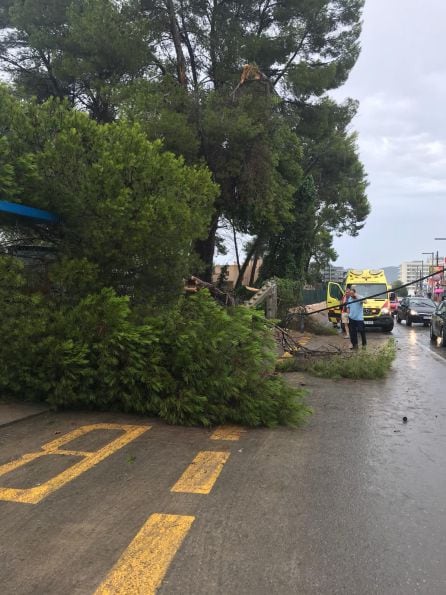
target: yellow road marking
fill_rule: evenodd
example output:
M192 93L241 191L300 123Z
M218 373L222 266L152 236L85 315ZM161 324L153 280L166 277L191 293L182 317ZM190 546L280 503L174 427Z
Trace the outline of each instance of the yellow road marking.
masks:
M196 517L160 514L152 514L148 520L135 537L102 584L96 590L95 595L150 595L155 594L165 575L168 568L194 521Z
M172 492L203 494L209 494L213 487L230 455L230 452L203 451L198 453L191 465L185 471L181 477L171 489Z
M137 426L117 424L96 424L79 427L61 437L42 446L42 451L24 454L21 458L0 466L0 477L29 463L39 458L50 455L75 456L82 456L83 460L78 462L48 481L36 487L25 489L0 487L0 500L12 501L20 503L35 504L50 494L74 479L150 429L150 426ZM95 430L120 430L125 433L98 450L91 452L66 450L58 448L77 438Z
M242 435L247 431L243 428L236 426L222 426L217 428L210 437L211 440L234 441L238 441Z

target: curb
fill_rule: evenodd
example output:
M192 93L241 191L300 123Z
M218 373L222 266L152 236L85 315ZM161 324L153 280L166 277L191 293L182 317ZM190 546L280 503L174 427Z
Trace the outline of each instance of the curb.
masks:
M10 426L25 420L32 419L32 418L37 417L46 413L50 412L50 409L45 409L45 410L37 412L31 413L22 417L19 417L10 421L4 422L5 423L0 422L0 428L2 428Z

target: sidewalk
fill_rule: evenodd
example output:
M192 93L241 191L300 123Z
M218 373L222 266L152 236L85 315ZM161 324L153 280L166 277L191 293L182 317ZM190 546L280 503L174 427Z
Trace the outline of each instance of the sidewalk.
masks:
M43 404L26 403L16 402L0 402L0 427L8 425L49 411L49 407Z
M305 348L310 350L319 351L350 351L351 343L349 339L344 338L343 334L340 329L337 329L335 334L316 334L310 329L303 333L297 330L290 330L289 332L293 339ZM326 308L326 301L320 303L306 306L307 312L316 312L312 315L312 319L321 327L327 327L330 332L333 328L332 324L328 321L328 315L327 311L316 313L320 310ZM378 347L390 338L389 334L383 333L377 329L367 331L367 340L370 347Z

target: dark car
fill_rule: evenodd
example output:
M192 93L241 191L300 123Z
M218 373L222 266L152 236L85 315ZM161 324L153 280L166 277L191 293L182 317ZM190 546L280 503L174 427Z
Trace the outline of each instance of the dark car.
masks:
M406 320L406 325L411 326L413 322L422 323L427 327L430 323L433 314L436 308L436 304L428 298L418 297L405 297L398 306L396 317L399 324L402 320Z
M430 327L430 336L432 342L436 342L437 338L441 338L442 347L446 347L446 301L442 301L438 306L433 314Z

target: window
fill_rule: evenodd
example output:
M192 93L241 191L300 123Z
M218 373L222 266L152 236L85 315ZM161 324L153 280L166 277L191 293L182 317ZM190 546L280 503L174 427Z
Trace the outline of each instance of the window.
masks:
M375 283L377 284L354 284L358 295L365 298L379 294L376 299L380 299L385 300L387 297L387 286L384 284Z

